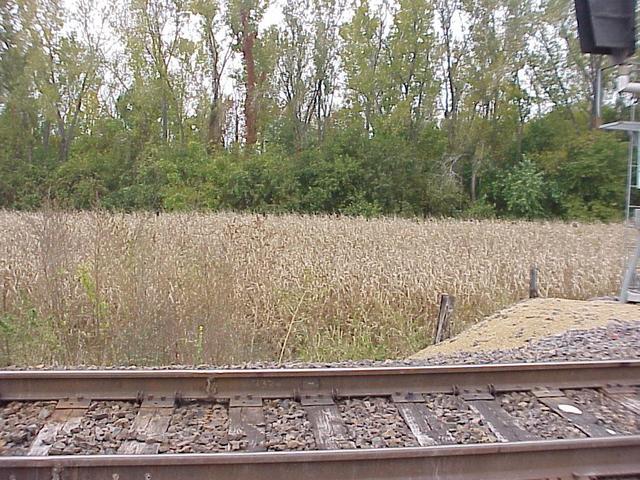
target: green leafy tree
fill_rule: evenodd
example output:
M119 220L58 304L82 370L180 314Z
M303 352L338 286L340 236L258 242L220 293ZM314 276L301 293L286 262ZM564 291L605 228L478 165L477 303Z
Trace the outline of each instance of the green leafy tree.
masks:
M372 12L368 0L358 0L354 6L355 12L351 22L343 26L341 30L341 35L345 43L343 54L343 63L347 78L347 92L349 101L348 105L358 114L362 114L364 121L364 128L368 131L375 132L377 118L385 113L384 99L385 91L385 83L381 73L384 69L387 18L383 9Z
M387 64L382 73L388 84L388 101L394 107L389 116L389 122L403 124L411 136L415 136L428 120L432 119L436 111L436 102L440 87L439 78L433 75L440 58L440 50L436 47L434 27L434 3L427 0L401 0L394 18L386 49Z
M543 174L538 169L535 164L525 157L521 162L508 172L502 183L503 196L505 200L508 214L518 217L522 217L530 219L543 216L544 214L544 203L545 195Z
M241 76L245 91L244 106L244 117L245 139L246 144L250 146L255 145L258 139L258 117L260 88L266 79L267 71L259 69L256 54L257 47L256 43L259 42L259 24L267 7L267 2L263 0L229 0L227 21L235 40L234 47L241 53L243 69Z

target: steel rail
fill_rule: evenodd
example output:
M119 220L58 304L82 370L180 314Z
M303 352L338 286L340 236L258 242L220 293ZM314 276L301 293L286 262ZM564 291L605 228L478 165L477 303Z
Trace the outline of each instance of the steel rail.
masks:
M358 480L369 479L402 480L433 479L462 480L492 479L497 480L526 480L548 478L588 478L598 476L622 476L640 473L640 436L606 438L525 442L495 444L368 450L325 451L274 453L134 455L35 457L0 457L0 480L41 480L46 479L67 480L127 480L132 479L171 480L187 478L191 480L252 480L264 478L275 480L321 479L326 480Z
M201 400L227 399L236 397L253 396L264 398L294 398L306 395L326 395L345 397L375 395L383 396L401 392L426 393L454 393L477 390L498 392L534 389L538 387L575 388L640 385L640 360L623 361L561 362L546 363L405 367L236 370L138 370L0 371L0 400L50 400L79 397L101 400L121 400L160 397L174 397Z

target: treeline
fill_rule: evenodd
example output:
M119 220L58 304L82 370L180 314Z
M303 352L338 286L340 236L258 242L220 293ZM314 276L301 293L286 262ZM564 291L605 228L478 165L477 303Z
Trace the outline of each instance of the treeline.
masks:
M595 76L602 60L579 53L571 0L403 0L388 2L332 0L285 0L271 8L264 0L78 0L65 10L60 0L5 0L0 6L0 207L30 209L49 203L68 208L149 209L165 210L204 209L317 212L369 215L379 214L548 217L614 220L623 212L626 139L595 130L591 104ZM615 106L606 113L615 119L622 107Z

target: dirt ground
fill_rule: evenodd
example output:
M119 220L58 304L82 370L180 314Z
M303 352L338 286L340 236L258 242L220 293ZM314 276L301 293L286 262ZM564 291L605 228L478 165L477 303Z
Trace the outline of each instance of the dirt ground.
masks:
M550 298L523 301L500 311L476 324L456 337L426 348L411 357L416 359L429 357L440 354L444 355L462 351L472 352L510 349L522 346L529 340L550 336L574 329L588 329L605 325L613 320L628 321L640 321L640 305L618 303L614 301L600 300L582 301Z

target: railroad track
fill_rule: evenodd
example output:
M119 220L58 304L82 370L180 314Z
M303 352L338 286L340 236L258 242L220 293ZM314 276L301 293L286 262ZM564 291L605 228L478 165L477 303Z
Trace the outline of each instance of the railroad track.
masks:
M65 479L127 480L204 479L404 479L524 479L621 477L640 474L640 361L383 368L267 370L162 370L0 371L0 480Z

